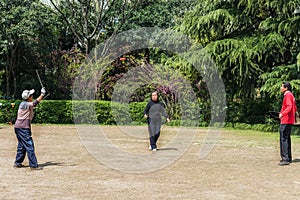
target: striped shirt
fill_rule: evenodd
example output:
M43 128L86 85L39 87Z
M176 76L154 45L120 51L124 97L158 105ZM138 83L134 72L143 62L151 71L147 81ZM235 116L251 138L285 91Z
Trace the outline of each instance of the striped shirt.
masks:
M15 123L15 128L24 128L31 129L31 121L33 117L34 113L33 114L33 109L39 102L40 101L36 100L32 102L23 101L19 106L17 117L17 119Z

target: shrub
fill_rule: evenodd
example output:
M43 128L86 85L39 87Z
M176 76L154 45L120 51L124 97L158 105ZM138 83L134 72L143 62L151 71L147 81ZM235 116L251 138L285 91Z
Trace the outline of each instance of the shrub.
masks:
M128 104L122 104L117 102L103 101L98 100L90 101L55 100L43 100L35 109L34 113L33 123L67 124L74 124L74 122L81 124L89 123L90 124L113 125L117 124L122 125L141 125L146 123L146 121L143 117L143 111L147 102L136 102ZM14 122L16 118L18 107L21 101L3 100L0 103L1 108L0 117L0 123ZM279 132L279 123L259 124L255 124L226 122L224 127L227 127L244 130L251 130L271 132ZM210 125L208 121L204 121L202 115L200 115L198 121L194 119L189 120L175 119L174 118L166 125L171 126L193 126L206 127ZM300 135L300 127L293 127L292 133L295 134ZM222 127L224 123L215 123L214 126L218 127Z
M251 129L251 125L250 124L242 123L235 123L234 126L234 128L242 130L250 130Z
M0 101L0 110L1 108L0 117L0 122L5 123L11 122L14 123L16 118L18 107L21 102L22 101L11 101L4 100Z
M87 123L90 124L113 125L117 123L121 125L136 124L142 124L146 122L143 118L143 111L145 106L145 102L139 103L121 104L121 103L106 101L97 100L91 101L81 101L59 100L51 101L53 100L45 100L40 103L35 111L35 115L34 120L35 123L44 123L67 124L73 124L75 120L75 122L79 124L83 124Z

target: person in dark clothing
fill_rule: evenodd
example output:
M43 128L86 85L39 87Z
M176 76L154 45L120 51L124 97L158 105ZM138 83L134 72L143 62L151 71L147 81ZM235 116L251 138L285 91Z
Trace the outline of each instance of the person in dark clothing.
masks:
M291 91L291 86L289 82L284 82L281 87L281 91L284 95L282 106L281 110L279 114L280 122L280 148L281 160L279 164L280 165L287 165L291 163L292 162L291 143L291 136L290 138L292 126L295 122L295 114L297 110L295 99Z
M151 100L148 102L144 111L144 118L148 118L148 128L150 143L149 149L153 151L157 151L157 142L160 135L161 123L161 117L164 116L169 123L170 120L164 108L162 103L159 100L158 92L153 92L151 95Z

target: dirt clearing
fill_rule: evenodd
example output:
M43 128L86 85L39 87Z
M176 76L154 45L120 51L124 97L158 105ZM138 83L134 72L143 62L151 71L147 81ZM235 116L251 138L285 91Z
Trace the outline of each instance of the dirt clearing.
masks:
M27 167L14 170L13 166L16 152L17 142L12 126L2 126L0 130L0 199L137 199L211 199L215 200L222 199L298 199L300 194L300 140L297 136L292 138L293 163L288 166L279 166L279 147L278 134L223 130L218 141L211 152L203 159L199 159L199 151L206 135L206 129L196 130L195 138L182 156L169 165L161 169L145 173L127 173L113 169L104 164L89 153L88 149L83 145L78 134L75 126L50 126L33 125L33 134L38 162L43 169L38 171L30 171L27 156L24 163ZM148 149L147 131L146 127L126 127L129 129L138 130L145 136L139 138L118 134L119 128L115 126L103 127L114 145L120 146L128 152L137 153L143 153L148 156L152 154ZM159 148L163 149L173 136L176 129L165 126L162 131L162 135L159 141ZM155 156L163 154L163 150L155 152Z

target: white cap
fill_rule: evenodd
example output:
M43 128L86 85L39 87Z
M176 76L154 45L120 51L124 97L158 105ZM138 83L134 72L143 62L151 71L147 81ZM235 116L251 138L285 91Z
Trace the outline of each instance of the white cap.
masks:
M33 89L30 90L24 90L22 93L22 98L23 100L27 100L30 96L31 95L36 91Z

